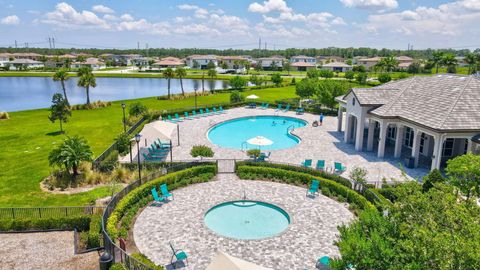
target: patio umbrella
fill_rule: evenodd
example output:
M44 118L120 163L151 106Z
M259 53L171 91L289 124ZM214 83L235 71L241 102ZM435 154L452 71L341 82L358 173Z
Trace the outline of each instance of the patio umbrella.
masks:
M205 270L273 270L270 268L266 268L244 260L232 256L221 251L218 251L215 257L208 266Z
M255 137L248 140L247 139L247 143L254 145L263 146L265 146L273 144L273 143L274 142L269 139L262 136L257 136Z
M247 99L258 99L259 97L253 94L254 95L250 95L245 98Z

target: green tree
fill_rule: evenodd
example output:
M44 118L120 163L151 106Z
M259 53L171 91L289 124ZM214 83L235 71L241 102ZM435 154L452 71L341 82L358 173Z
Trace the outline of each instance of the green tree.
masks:
M180 80L182 95L184 96L185 94L183 86L183 79L187 74L186 70L184 68L180 67L178 67L177 69L176 67L175 73L176 75Z
M258 61L257 62L254 69L257 71L261 71L262 69L262 61L260 60Z
M230 82L230 86L234 89L236 89L240 90L244 88L247 84L247 82L245 78L238 76L234 76L236 77L231 78L229 82Z
M61 94L57 93L53 95L52 100L52 106L50 107L50 111L49 120L53 123L57 120L59 120L60 126L60 132L64 133L63 132L63 128L62 123L66 123L68 121L68 117L71 116L70 106L69 105L68 101L65 100Z
M408 66L407 72L411 74L416 74L420 73L422 69L421 65L419 61L416 61L414 62Z
M275 85L276 86L278 87L283 83L283 79L279 73L276 73L271 76L271 80Z
M215 69L216 66L215 65L213 62L214 61L209 61L206 68L209 69Z
M360 167L354 167L351 171L349 175L350 179L354 182L354 190L357 190L362 191L367 179L366 178L368 173L367 170L364 169Z
M170 89L170 85L171 79L175 77L175 72L169 67L162 71L162 73L163 77L167 80L168 98L169 100L171 96Z
M367 77L368 79L367 73L363 72L356 74L356 80L358 83L363 85L367 83Z
M352 70L355 72L363 73L366 72L366 67L363 65L357 65L353 66Z
M54 81L60 81L63 92L64 98L67 103L68 103L68 100L66 92L65 81L69 79L69 76L67 70L63 68L60 69L54 73L53 78Z
M392 78L391 78L390 74L386 73L381 73L383 74L379 74L378 77L378 81L381 83L385 83L391 81Z
M348 84L342 81L326 80L319 80L318 82L317 89L315 93L316 98L318 102L333 110L337 104L335 97L343 95L347 92L349 88Z
M84 87L86 91L87 99L86 104L89 105L90 103L90 98L89 91L90 87L96 87L96 81L95 77L92 72L91 69L87 68L81 68L78 72L79 78L77 84L78 86L83 87Z
M467 153L467 154L460 156L454 158L447 161L446 173L448 177L448 181L455 186L464 194L469 198L473 195L480 196L480 156L471 153Z
M130 152L130 139L127 133L121 133L115 138L116 146L117 150L120 155L124 155Z
M468 65L468 74L474 74L477 70L477 62L480 56L474 53L469 53L465 55L465 61Z
M256 86L261 86L263 82L263 81L262 77L257 74L251 74L249 80L250 82Z
M444 55L444 53L440 51L437 51L432 53L432 56L430 60L434 65L436 68L436 74L438 74L438 71L441 64L442 66Z
M152 66L155 62L155 60L151 59L149 60L148 61L148 65L149 69L152 69Z
M324 69L323 69L319 71L319 76L323 78L333 78L334 76L334 75L333 71Z
M426 192L433 188L436 183L444 183L446 180L438 169L434 169L428 174L424 177L423 178L422 188L424 192Z
M247 60L243 60L245 61L242 61L242 63L246 71L246 74L250 74L249 73L251 66L251 62Z
M64 167L67 172L71 170L73 171L73 175L74 179L79 173L78 168L81 162L86 161L91 161L93 154L86 140L77 136L73 137L69 137L59 146L51 151L48 158L50 166L55 166Z
M395 57L391 56L389 57L385 57L380 60L378 64L379 64L379 66L383 68L386 72L390 72L395 70L398 66L399 62Z
M457 59L456 59L454 54L450 53L446 53L448 54L444 54L441 62L443 65L447 67L447 72L450 73L456 73L456 71Z
M285 61L283 61L283 70L287 71L288 75L290 75L291 67L291 62L287 60Z
M147 106L140 102L135 102L129 105L129 115L134 116L139 116L145 114L148 110Z
M48 59L45 55L41 55L38 59L39 62L42 62L43 66L43 70L45 70L46 66L45 65L48 60Z
M231 91L230 98L230 102L233 103L239 103L244 101L245 99L245 97L238 91L233 91L232 93Z
M319 78L320 76L320 71L316 69L309 69L306 74L307 76L307 78Z
M220 65L223 70L224 68L224 70L228 69L228 66L226 62L222 61Z
M277 62L276 61L272 61L270 65L270 69L273 71L276 71L277 69Z
M345 78L348 80L353 80L355 76L355 73L353 71L349 70L350 71L346 71L345 74Z
M305 78L300 81L301 82L296 83L295 87L296 91L296 95L297 95L303 99L311 97L317 92L319 81L318 83L318 79L314 78Z
M217 74L217 73L215 69L209 69L207 73L207 76L211 78L212 79L216 78Z
M190 152L190 155L193 157L199 157L202 159L205 157L212 157L214 156L214 152L210 147L203 145L196 145L194 146L193 146Z
M198 61L194 60L193 61L192 68L194 69L198 69L199 68L199 64Z

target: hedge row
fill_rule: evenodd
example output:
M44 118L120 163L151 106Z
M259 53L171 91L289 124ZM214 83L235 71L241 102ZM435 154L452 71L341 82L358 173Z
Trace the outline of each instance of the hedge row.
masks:
M194 178L197 176L205 174L209 174L212 178L216 171L216 165L203 165L168 174L146 183L131 191L122 199L119 202L107 221L107 231L113 240L119 236L119 231L117 226L129 209L142 199L150 195L151 190L153 187L157 187L161 184L165 183L169 185L168 188L171 190L197 182L204 181L205 177Z
M376 206L379 210L383 210L384 208L392 205L392 202L390 201L382 195L379 191L379 189L371 188L367 188L369 189L364 190L363 194L367 200L368 200Z
M28 218L6 219L0 219L0 231L17 231L50 230L72 230L75 228L80 231L86 231L89 229L92 216L73 216L75 217L41 218Z
M352 186L351 181L341 176L329 173L311 168L307 168L303 167L290 165L286 164L280 164L265 162L243 161L241 162L237 162L236 165L237 167L247 165L247 166L264 167L276 168L284 170L299 172L305 173L334 181L345 186L346 187L351 188Z
M333 194L345 197L347 202L352 203L359 207L361 209L374 208L376 207L364 197L351 189L331 180L305 173L286 170L275 168L271 168L259 166L250 166L245 165L237 167L237 175L242 179L274 179L281 180L290 184L307 185L314 179L319 180L321 189L326 188Z
M91 220L89 226L89 230L87 234L87 239L86 241L87 249L99 247L101 246L101 215L95 215L91 217Z

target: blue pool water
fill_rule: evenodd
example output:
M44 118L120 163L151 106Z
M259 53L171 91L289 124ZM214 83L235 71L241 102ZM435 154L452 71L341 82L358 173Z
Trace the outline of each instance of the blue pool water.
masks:
M204 221L208 228L220 235L232 238L244 240L252 240L270 237L277 235L287 229L290 223L289 215L282 209L274 205L263 202L243 200L239 201L226 202L213 207L205 214Z
M208 132L207 136L211 142L222 147L237 149L242 149L242 144L248 140L257 136L263 136L274 142L273 144L266 146L260 146L261 150L275 150L289 148L294 146L301 142L299 138L287 132L287 129L291 130L293 125L294 129L304 127L307 123L304 121L296 118L280 116L255 116L251 117L238 118L221 123L211 128ZM247 149L258 148L258 146L247 144Z

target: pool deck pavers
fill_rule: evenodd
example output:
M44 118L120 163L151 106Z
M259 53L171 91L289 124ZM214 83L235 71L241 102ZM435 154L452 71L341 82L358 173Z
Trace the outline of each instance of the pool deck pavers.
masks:
M139 250L158 265L167 265L167 269L171 269L170 258L172 254L168 243L172 242L176 248L182 249L189 255L189 264L180 269L205 269L218 250L257 264L275 269L315 269L315 263L318 258L325 255L333 257L340 255L334 243L338 236L337 226L350 222L354 217L345 204L340 203L322 195L318 195L314 198L306 197L306 188L279 183L248 180L239 180L235 174L218 174L214 181L189 186L174 191L175 200L162 204L153 204L147 207L139 214L134 225L133 232L134 241ZM247 199L263 201L277 205L288 212L292 221L286 231L277 236L259 240L238 240L219 236L205 226L203 219L204 215L208 209L222 202L242 199L245 190Z
M215 153L214 159L244 159L248 158L245 152L238 149L232 149L220 147L209 141L207 137L208 130L214 125L224 121L240 117L260 115L276 115L300 118L309 122L306 127L296 129L292 133L300 137L302 141L296 146L286 149L271 151L270 161L298 164L305 159L313 159L313 166L319 158L326 161L326 166L331 170L334 161L343 163L348 169L342 174L347 178L350 171L355 165L368 170L367 181L381 183L382 179L404 181L400 167L401 160L392 157L378 158L376 152L356 151L353 144L343 143L343 132L337 132L337 117L325 117L323 126L317 127L312 127L312 122L318 119L318 115L309 114L297 115L293 111L285 112L277 112L273 109L261 109L235 108L227 110L227 113L198 118L193 120L186 120L179 123L180 137L180 146L177 146L177 130L173 135L173 160L191 160L190 151L193 145L206 145L212 148ZM429 169L419 168L415 169L403 168L408 176L412 178L420 178L429 172Z

